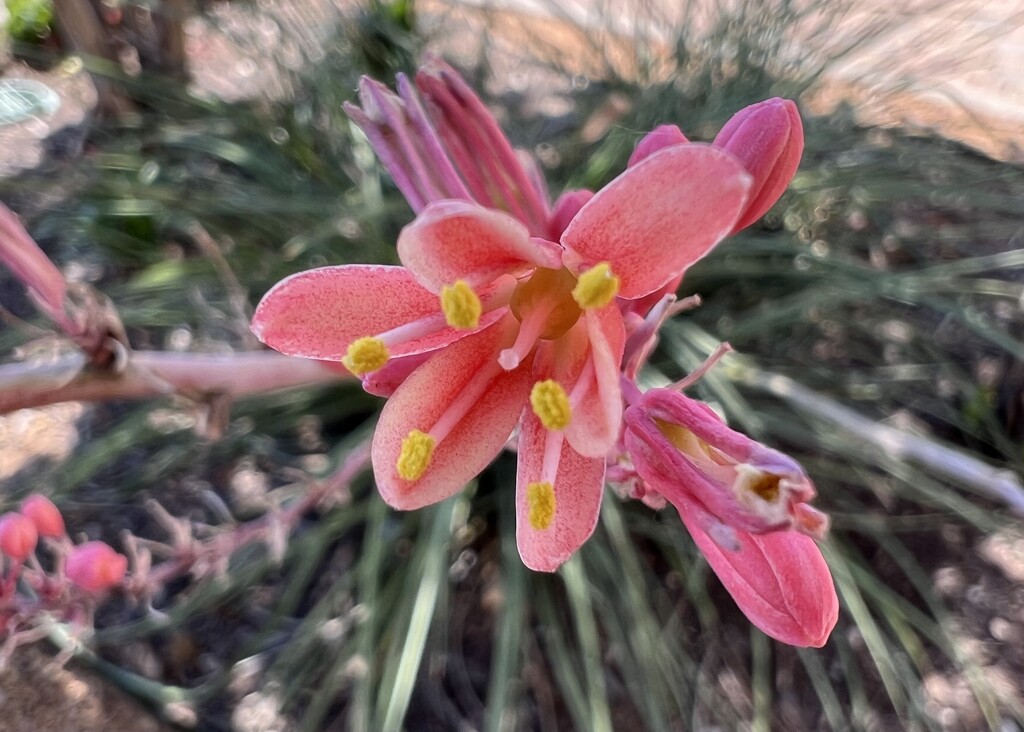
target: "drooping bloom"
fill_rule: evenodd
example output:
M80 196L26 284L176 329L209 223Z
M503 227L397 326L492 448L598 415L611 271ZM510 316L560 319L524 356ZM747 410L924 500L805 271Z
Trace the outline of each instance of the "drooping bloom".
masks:
M414 509L449 497L494 459L515 427L519 426L518 539L523 560L532 568L551 571L564 562L593 531L602 497L606 455L620 436L622 409L619 375L626 336L621 303L641 299L675 279L731 231L746 202L753 179L732 155L709 145L691 144L668 147L629 169L596 194L574 193L551 208L535 175L512 148L483 104L450 68L435 62L416 75L415 86L400 75L396 94L367 79L360 86L362 107L347 110L364 130L418 216L400 234L397 251L404 267L356 265L323 268L294 275L275 286L258 306L252 327L269 346L291 355L338 360L367 381L390 369L404 380L379 379L393 393L380 418L373 444L374 471L382 497L396 508ZM427 356L415 369L405 369L404 360Z
M674 505L709 564L749 619L768 635L796 646L823 646L838 618L838 600L829 571L814 540L822 538L827 530L827 517L809 504L816 491L801 467L787 456L729 428L708 406L671 389L652 389L633 402L626 411L624 441L638 476L651 488Z
M632 381L653 346L658 326L676 311L674 292L684 272L726 236L760 217L782 193L800 157L802 133L793 103L774 99L738 113L712 145L692 143L674 126L659 127L640 142L625 172L599 191L568 191L551 206L536 164L510 144L485 106L452 69L433 61L411 80L399 75L396 94L371 79L360 82L361 107L346 106L417 215L396 243L402 266L352 265L321 268L293 275L272 288L257 307L252 329L263 342L289 355L340 361L373 393L388 397L374 436L372 452L375 480L384 499L398 509L418 508L450 497L492 461L518 427L517 540L522 560L533 569L553 572L591 535L597 520L605 479L629 479L648 503L672 502L717 574L752 621L775 638L799 645L821 645L835 621L835 591L813 537L825 532L826 518L807 504L815 491L795 462L728 429L703 405L675 392L641 394Z

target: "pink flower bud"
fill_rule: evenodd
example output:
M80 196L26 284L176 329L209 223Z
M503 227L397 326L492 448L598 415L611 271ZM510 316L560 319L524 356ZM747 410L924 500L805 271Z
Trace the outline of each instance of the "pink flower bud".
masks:
M55 505L46 497L38 493L30 495L23 500L20 509L20 513L31 520L35 526L40 536L54 538L63 536L65 532L65 526L61 514Z
M554 205L551 217L550 232L554 241L558 240L571 220L588 201L594 197L594 192L584 189L565 191L557 200Z
M656 127L639 141L629 159L626 167L633 167L655 153L669 146L687 143L687 139L677 126L667 124Z
M752 224L771 208L788 186L798 167L803 150L804 140L802 124L798 109L792 101L779 98L773 98L745 108L732 117L720 131L712 144L733 154L754 178L754 183L745 209L733 229L734 233Z
M720 580L747 618L765 634L784 643L801 647L822 647L827 640L838 619L838 599L829 570L815 542L805 535L792 531L755 534L735 532L736 547L724 549L713 533L714 520L696 503L683 499L673 502L695 542Z
M35 549L38 539L38 533L35 524L28 518L18 513L11 512L0 516L0 551L17 561L24 561Z
M127 567L127 559L102 541L91 541L74 547L67 558L65 569L67 577L71 582L87 592L94 593L102 593L119 584L125 575Z
M807 504L816 494L808 477L794 460L731 429L705 404L670 389L652 389L626 411L625 444L641 477L673 503L682 498L697 502L722 525L745 532L760 533L792 529L816 538L823 538L828 526L827 516Z

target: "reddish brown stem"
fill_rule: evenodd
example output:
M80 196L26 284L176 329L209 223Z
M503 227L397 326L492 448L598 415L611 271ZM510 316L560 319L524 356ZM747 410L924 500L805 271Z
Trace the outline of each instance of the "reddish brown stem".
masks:
M46 363L15 363L0 366L0 414L20 409L70 401L100 401L122 399L142 399L177 393L197 399L221 395L231 398L353 378L339 365L289 357L272 352L248 352L219 355L192 353L173 353L154 351L138 351L130 354L126 366L118 373L85 369L82 354L72 353Z

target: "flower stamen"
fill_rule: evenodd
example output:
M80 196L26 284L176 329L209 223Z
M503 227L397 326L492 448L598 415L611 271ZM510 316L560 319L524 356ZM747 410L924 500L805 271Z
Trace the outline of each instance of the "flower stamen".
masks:
M446 321L451 327L459 329L473 329L478 327L482 310L482 305L479 297L464 280L458 280L452 285L444 285L440 297L441 305Z
M419 479L429 466L436 446L436 440L430 435L414 428L403 441L396 466L398 474L403 480L414 481Z
M556 381L551 379L535 383L530 396L530 401L533 412L539 419L545 428L549 430L564 430L570 423L572 416L572 411L569 398L564 388Z
M388 362L390 356L387 346L380 338L372 337L364 337L358 339L350 344L345 355L342 360L342 364L355 376L360 377L367 373L375 371L381 368Z
M556 499L553 487L549 481L530 482L527 487L526 498L528 509L528 519L532 528L536 530L545 530L550 527L554 519L556 510Z
M586 310L600 308L610 304L620 289L620 279L612 273L610 266L607 262L602 262L581 273L578 278L578 282L572 292L573 297L581 308Z

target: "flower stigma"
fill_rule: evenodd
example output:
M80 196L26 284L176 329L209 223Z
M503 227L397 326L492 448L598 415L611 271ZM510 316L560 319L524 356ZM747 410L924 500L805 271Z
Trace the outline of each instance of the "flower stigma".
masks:
M528 519L532 528L536 530L544 530L549 528L554 519L556 508L556 500L553 485L549 482L530 482L527 487L526 497L528 508Z
M602 308L610 303L619 291L620 279L612 273L610 266L607 262L602 262L580 274L576 285L572 292L573 297L580 307L586 310Z
M571 422L572 412L568 396L564 388L556 381L551 379L534 383L530 397L530 401L533 412L538 417L545 428L549 430L564 430Z
M446 321L450 326L459 329L473 329L478 327L483 308L479 297L465 281L459 279L452 285L444 285L440 297L441 305Z
M736 488L755 495L762 500L769 503L776 501L780 495L782 477L776 474L768 472L747 464L740 464L736 466L738 476Z
M398 474L403 480L414 481L419 479L429 466L437 441L429 434L413 429L403 441L396 466Z
M348 346L346 355L342 360L342 364L354 375L358 377L370 372L378 370L386 364L390 356L387 346L381 339L373 337L364 337L358 339Z

